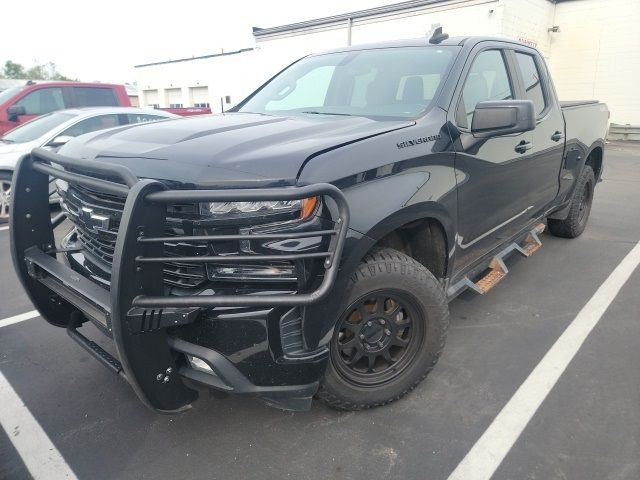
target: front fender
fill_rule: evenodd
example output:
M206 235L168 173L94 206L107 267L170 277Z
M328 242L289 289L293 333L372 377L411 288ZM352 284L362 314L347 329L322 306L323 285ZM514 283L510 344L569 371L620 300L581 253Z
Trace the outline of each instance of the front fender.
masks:
M452 168L434 165L428 173L401 174L358 184L343 190L349 204L352 220L342 256L340 271L332 292L324 301L305 307L303 326L306 348L313 349L330 341L334 325L344 307L343 300L349 293L350 278L356 270L362 259L375 245L381 239L398 228L415 221L427 218L436 219L442 226L447 240L447 250L450 258L453 252L456 218L455 175Z

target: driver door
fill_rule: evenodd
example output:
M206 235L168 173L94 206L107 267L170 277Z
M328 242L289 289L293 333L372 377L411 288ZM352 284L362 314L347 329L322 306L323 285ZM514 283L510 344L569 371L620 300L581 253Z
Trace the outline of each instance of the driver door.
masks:
M527 171L529 164L533 132L497 136L489 138L475 138L470 130L476 104L483 101L518 99L518 90L516 77L509 51L498 46L482 47L471 53L472 62L467 64L463 73L464 82L458 86L453 103L449 111L452 138L457 138L454 144L456 152L455 160L458 194L458 236L456 240L455 271L463 269L485 255L522 229L530 218L529 185Z

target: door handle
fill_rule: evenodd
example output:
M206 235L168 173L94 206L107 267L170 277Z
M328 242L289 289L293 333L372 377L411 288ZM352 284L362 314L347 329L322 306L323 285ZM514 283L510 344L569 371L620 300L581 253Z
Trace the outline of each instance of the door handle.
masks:
M564 136L561 132L557 131L551 136L551 140L554 140L552 141L557 142L563 139L564 137Z
M517 146L516 144L515 150L517 153L524 154L524 153L532 148L532 143L524 140L522 140Z

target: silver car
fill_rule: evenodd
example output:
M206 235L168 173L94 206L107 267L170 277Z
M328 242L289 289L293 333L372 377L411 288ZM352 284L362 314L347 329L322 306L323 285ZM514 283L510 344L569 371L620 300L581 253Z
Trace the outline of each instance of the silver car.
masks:
M0 138L0 223L6 223L9 216L11 193L11 179L18 159L38 146L56 150L73 138L83 134L114 127L181 117L170 113L157 110L144 109L128 107L92 107L75 109L61 110L38 117L8 132ZM52 195L52 203L58 200Z

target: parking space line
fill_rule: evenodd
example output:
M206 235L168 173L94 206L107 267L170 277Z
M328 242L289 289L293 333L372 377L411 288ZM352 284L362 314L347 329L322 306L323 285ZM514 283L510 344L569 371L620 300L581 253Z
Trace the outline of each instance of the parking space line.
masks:
M9 226L2 226L4 227L0 227L0 231L7 230L9 229Z
M4 429L29 472L35 480L44 479L78 479L37 421L32 415L1 372L0 373L0 420L0 424Z
M41 314L36 310L35 310L0 320L0 328L15 324L24 321L37 317Z
M566 329L516 392L448 478L450 480L489 480L498 468L537 410L547 396L602 316L636 268L640 263L640 241L613 271Z

